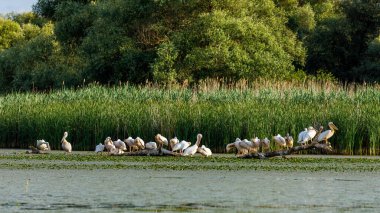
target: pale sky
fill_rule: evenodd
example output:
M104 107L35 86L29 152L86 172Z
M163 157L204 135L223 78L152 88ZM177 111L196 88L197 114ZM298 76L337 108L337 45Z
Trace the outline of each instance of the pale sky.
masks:
M32 5L36 3L39 0L0 0L0 14L5 14L13 12L18 12L16 13L31 11L32 9Z

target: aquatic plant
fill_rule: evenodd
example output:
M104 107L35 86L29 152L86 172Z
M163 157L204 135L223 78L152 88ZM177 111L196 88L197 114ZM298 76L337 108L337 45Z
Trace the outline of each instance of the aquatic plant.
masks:
M160 133L168 138L174 137L195 142L197 133L203 133L202 142L216 152L224 152L225 145L238 138L266 137L270 138L279 133L283 135L289 132L294 137L307 126L327 125L328 121L333 121L339 129L330 141L337 152L341 154L380 154L380 90L378 85L344 85L321 82L275 82L261 81L249 82L243 81L231 84L211 79L193 87L178 85L170 85L165 88L150 84L140 86L122 85L115 87L108 87L93 85L79 89L64 89L47 93L13 93L0 97L0 148L26 148L38 139L44 139L49 142L52 149L60 149L60 142L63 132L69 131L68 140L73 144L73 150L92 150L109 135L114 139L140 136L146 141L153 141L156 134Z

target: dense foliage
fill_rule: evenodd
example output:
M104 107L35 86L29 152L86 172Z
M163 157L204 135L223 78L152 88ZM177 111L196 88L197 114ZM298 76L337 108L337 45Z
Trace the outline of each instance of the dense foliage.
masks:
M38 0L31 13L19 14L12 14L0 19L0 87L2 91L59 88L63 86L76 86L95 81L105 84L123 82L139 83L147 81L156 81L162 83L185 82L193 83L206 78L226 78L231 80L264 78L282 80L296 79L303 80L309 75L317 75L347 81L380 81L379 51L380 4L374 0L255 0L59 0Z

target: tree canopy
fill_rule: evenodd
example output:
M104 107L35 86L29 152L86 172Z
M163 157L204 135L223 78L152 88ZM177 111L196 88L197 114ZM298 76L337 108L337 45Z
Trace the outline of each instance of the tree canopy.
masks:
M160 83L183 82L194 82L207 78L225 78L231 80L265 78L278 80L303 78L308 75L326 73L344 81L380 81L379 60L380 4L373 0L256 0L93 0L40 0L33 6L33 13L12 14L0 19L0 82L4 91L13 90L47 89L59 87L63 85L74 86L93 81L107 84L122 82L140 83L147 81L156 81Z

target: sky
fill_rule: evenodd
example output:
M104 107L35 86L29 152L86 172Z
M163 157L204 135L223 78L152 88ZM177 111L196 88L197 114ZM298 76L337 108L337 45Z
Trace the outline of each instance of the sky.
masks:
M32 9L32 5L36 3L39 0L0 0L0 12L1 14L5 14L13 12L18 12L16 13L31 11Z

